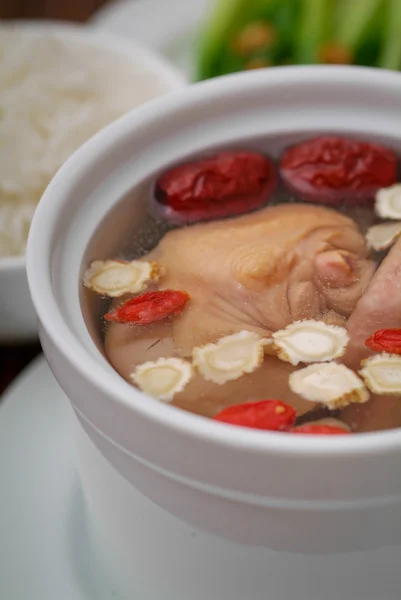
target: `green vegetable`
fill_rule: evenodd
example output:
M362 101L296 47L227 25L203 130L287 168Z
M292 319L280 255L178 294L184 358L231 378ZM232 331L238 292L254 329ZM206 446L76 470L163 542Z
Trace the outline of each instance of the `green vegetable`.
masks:
M378 62L378 66L383 68L397 70L401 70L401 0L387 0L388 5L387 10L387 18L383 28L385 41Z
M353 55L358 47L371 32L372 28L377 30L376 22L386 0L349 0L346 2L342 2L339 17L337 23L338 30L336 36L336 40L346 47Z
M232 57L228 58L226 54L228 49L227 43L233 31L240 27L244 20L249 21L249 17L245 17L245 15L251 15L258 9L260 5L267 6L272 0L211 0L211 13L204 32L200 42L199 69L199 79L205 79L228 72L235 69L236 63L232 64ZM239 67L242 61L237 61ZM224 68L224 63L226 66L226 71Z
M333 0L303 0L300 20L297 26L298 33L295 48L294 62L301 64L317 63L319 59L319 51L323 44L332 39L333 15Z
M308 64L324 61L322 52L327 55L326 61L351 61L356 64L401 70L401 0L211 0L211 14L199 41L198 79L204 79L261 66L289 64Z

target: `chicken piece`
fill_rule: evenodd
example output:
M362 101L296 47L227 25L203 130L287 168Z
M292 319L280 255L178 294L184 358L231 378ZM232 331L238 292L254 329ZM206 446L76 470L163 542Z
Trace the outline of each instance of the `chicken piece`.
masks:
M192 297L191 303L182 316L173 323L175 344L181 356L189 356L193 347L216 341L219 337L247 329L266 336L296 320L321 316L330 310L336 312L340 321L349 316L373 275L374 265L368 260L365 241L354 222L336 211L311 205L289 204L268 208L236 219L215 222L169 232L145 259L150 261L154 260L165 267L167 273L160 288L186 290Z
M366 291L359 301L348 322L348 330L350 341L344 361L349 366L354 369L358 369L361 360L374 354L365 344L365 340L373 333L382 328L401 328L401 263L400 259L401 251L401 238L396 243L391 249L376 273ZM363 406L350 406L342 412L342 419L348 423L354 431L369 431L392 428L401 427L401 398L394 396L381 396L373 395L368 403Z
M283 204L233 219L197 225L172 231L166 234L159 244L144 260L155 261L165 268L166 273L158 288L187 291L192 297L183 314L170 321L143 327L110 324L106 337L106 351L110 362L127 381L136 364L162 357L177 356L188 359L194 347L216 342L220 337L247 330L268 338L276 331L297 320L318 318L333 324L344 325L370 281L374 271L374 264L369 260L365 241L354 221L336 211L319 206L302 204ZM294 368L269 355L257 371L221 386L206 381L198 375L175 399L174 403L188 410L210 416L229 405L257 399L279 398L293 405L300 415L314 408L314 404L295 396L288 388L288 376Z

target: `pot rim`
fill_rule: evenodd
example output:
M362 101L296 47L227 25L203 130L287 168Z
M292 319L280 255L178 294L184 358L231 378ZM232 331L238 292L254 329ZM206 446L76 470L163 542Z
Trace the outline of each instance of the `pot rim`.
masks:
M137 413L161 427L169 429L171 434L184 434L215 446L229 447L260 453L272 453L283 455L310 456L321 455L336 456L392 453L401 451L401 429L364 433L353 436L300 436L228 426L166 405L146 396L130 386L121 378L117 378L99 363L80 340L75 336L58 303L52 284L51 261L55 243L52 234L52 227L60 210L68 201L69 192L93 164L97 163L118 144L134 136L137 127L165 120L185 107L208 103L224 95L228 100L243 86L257 88L262 82L271 86L308 85L325 80L340 86L371 85L383 87L387 93L401 98L401 76L397 73L361 67L308 66L304 67L280 67L258 72L236 74L196 84L184 90L153 100L122 117L97 134L70 157L51 182L36 211L29 238L27 268L31 294L41 323L48 335L67 361L96 389L108 394L110 402L123 404L126 409Z

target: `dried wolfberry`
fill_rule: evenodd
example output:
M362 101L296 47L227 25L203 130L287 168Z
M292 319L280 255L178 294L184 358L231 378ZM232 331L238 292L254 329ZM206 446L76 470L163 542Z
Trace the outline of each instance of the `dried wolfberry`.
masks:
M386 353L401 355L401 329L381 329L372 334L365 342L365 345L371 349L377 352L388 352Z
M344 201L356 203L364 202L372 198L378 189L392 185L397 179L397 156L393 151L380 145L339 137L318 137L287 149L281 157L280 166L281 175L285 184L289 190L306 200L334 204Z
M340 427L329 425L309 424L305 424L289 430L289 433L302 434L324 435L328 435L349 434L350 432Z
M146 325L163 319L170 316L178 316L183 310L190 297L188 293L180 291L168 290L148 292L129 300L104 316L105 320L128 324L137 324Z
M235 425L251 428L275 431L283 431L294 424L296 417L296 411L290 406L279 400L263 400L261 401L251 402L229 407L221 411L218 415L214 417L215 420Z
M183 164L171 169L160 177L157 183L155 193L157 202L165 208L165 216L172 219L178 218L188 222L232 216L245 213L259 207L268 201L277 184L278 179L275 168L271 160L261 154L250 152L240 151L236 152L223 152L212 157Z

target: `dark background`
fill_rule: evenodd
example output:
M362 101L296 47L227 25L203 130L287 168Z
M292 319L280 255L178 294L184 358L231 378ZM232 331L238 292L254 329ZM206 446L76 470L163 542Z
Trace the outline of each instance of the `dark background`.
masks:
M52 19L59 19L75 21L84 21L90 17L97 9L109 2L106 0L0 0L0 19L31 19L29 18L39 19L45 18Z
M0 19L48 19L67 20L79 22L86 21L97 9L110 2L110 0L0 0ZM5 389L27 364L41 351L38 343L28 346L4 347L0 345L0 395Z

